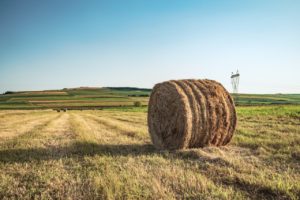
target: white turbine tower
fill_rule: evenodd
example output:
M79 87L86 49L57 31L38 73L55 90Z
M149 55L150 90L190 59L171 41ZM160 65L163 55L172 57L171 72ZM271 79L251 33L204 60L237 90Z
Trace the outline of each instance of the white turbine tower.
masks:
M235 100L237 105L238 90L239 84L240 75L237 69L237 72L234 74L232 71L231 78L231 82L233 89L233 95L236 96Z

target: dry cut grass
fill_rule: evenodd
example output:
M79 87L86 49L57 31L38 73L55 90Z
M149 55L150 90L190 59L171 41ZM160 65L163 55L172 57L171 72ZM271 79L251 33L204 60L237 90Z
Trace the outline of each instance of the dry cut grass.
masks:
M0 111L0 199L183 199L298 199L300 194L300 108L296 106L277 107L264 107L238 108L239 121L237 132L229 146L219 148L213 147L175 151L157 151L150 142L147 130L145 109L135 112L118 110L88 111L69 111L65 113L59 113L52 111Z

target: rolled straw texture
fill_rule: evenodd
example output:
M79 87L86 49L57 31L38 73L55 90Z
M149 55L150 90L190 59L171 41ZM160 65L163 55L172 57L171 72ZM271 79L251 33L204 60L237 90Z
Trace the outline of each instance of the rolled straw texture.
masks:
M225 145L229 143L234 133L237 122L237 118L234 103L230 95L221 84L213 80L208 80L173 80L160 83L155 85L152 91L149 102L148 111L148 127L152 142L158 149L180 149L204 147L213 145L218 146Z

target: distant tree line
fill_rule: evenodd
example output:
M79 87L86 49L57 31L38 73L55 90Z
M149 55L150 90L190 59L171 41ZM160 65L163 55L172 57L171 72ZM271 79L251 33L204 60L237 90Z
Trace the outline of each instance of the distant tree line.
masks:
M113 90L126 91L140 91L147 92L151 92L151 89L143 88L129 87L107 87L105 88Z
M130 97L149 97L149 94L129 94L131 95L127 95Z
M7 91L3 93L3 95L7 95L17 93L12 91L11 91Z

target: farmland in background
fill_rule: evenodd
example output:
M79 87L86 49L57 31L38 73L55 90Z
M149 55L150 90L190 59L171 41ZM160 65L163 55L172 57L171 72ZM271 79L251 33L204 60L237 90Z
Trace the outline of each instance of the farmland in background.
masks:
M86 109L108 107L133 106L136 101L141 102L141 105L148 105L148 99L151 89L129 88L79 88L58 90L44 91L15 92L2 95L0 95L0 109L39 109L58 108L81 109Z
M82 87L80 88L45 91L12 92L9 92L4 95L0 95L0 109L39 109L58 108L81 109L89 109L109 107L132 107L136 101L141 102L142 107L148 105L149 96L151 91L150 89L132 88L94 88ZM300 105L300 94L277 94L269 95L247 94L239 94L238 96L234 95L235 100L238 105L288 105L286 104Z

